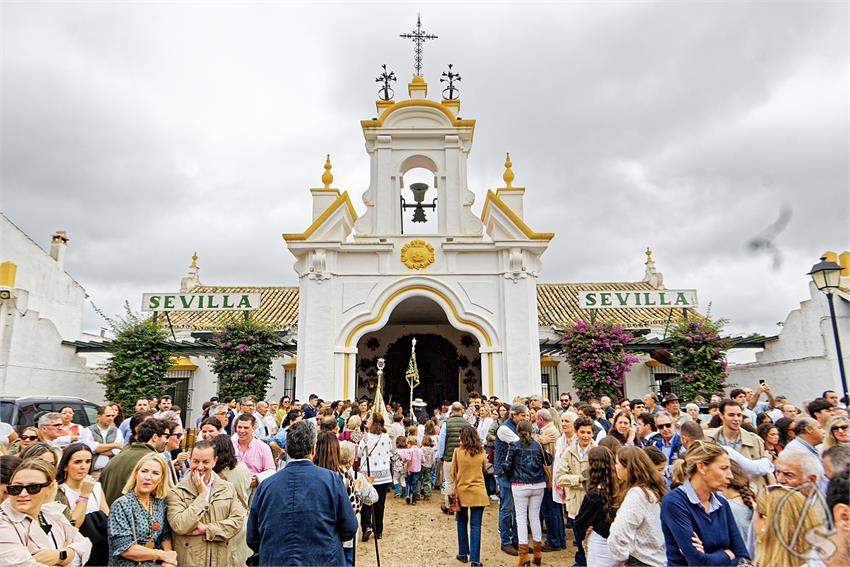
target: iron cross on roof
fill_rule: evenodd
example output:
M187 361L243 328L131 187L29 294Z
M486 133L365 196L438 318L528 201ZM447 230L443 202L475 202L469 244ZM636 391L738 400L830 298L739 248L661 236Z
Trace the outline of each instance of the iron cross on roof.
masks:
M412 39L415 45L415 66L415 75L421 76L422 62L423 44L426 40L437 39L439 36L425 33L421 28L421 16L417 13L417 29L409 33L401 34L400 37L404 39Z

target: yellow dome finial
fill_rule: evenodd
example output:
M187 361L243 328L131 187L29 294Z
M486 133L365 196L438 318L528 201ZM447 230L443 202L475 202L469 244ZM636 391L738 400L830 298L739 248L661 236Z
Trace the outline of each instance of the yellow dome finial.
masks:
M509 153L506 153L506 160L504 165L506 169L503 175L503 180L505 181L507 189L511 189L513 180L515 179L515 175L512 170L512 164Z
M198 267L197 263L198 257L197 252L194 252L192 256L192 262L190 266L190 269L198 269Z
M647 247L645 252L647 259L647 263L649 263L654 262L653 253L650 247Z
M324 167L325 171L321 178L325 189L330 188L334 178L331 172L332 166L329 153L328 153Z

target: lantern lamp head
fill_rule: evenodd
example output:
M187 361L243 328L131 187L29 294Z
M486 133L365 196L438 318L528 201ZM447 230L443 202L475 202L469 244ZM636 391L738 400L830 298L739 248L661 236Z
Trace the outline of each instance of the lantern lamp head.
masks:
M821 291L830 292L838 288L840 283L840 278L842 269L840 265L834 262L830 261L824 255L819 263L815 264L809 273L817 288Z

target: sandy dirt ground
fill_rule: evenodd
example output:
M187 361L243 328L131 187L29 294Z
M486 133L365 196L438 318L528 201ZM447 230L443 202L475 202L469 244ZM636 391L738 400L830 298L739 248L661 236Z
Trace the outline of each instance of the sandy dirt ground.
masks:
M406 505L403 499L393 498L391 491L387 500L383 538L378 541L382 567L420 567L441 566L460 567L464 564L456 560L457 548L457 534L454 516L447 516L439 510L440 499L435 495L430 502L419 502L415 507ZM483 519L481 553L482 563L487 567L513 567L517 558L501 552L498 528L498 502L493 502L485 511ZM543 566L568 567L573 564L575 548L570 544L566 550L543 553ZM374 540L364 543L358 538L356 561L357 567L377 565Z

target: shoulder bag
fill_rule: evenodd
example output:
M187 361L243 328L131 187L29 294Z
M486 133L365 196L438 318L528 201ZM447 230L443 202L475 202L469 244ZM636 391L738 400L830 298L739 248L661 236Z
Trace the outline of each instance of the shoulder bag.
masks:
M552 467L554 459L552 455L551 455L539 444L542 457L542 462L544 471L546 475L547 481L547 486L551 485L552 481Z

